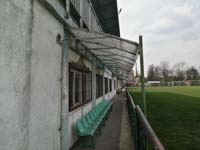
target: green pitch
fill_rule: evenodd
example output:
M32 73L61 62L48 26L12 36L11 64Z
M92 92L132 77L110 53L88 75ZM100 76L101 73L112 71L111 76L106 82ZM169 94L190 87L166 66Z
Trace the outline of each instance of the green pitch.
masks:
M200 86L196 87L156 87L146 88L146 93L147 113L147 117L150 123L166 149L173 150L200 150ZM130 90L133 97L135 103L142 106L141 98L140 89L134 88Z

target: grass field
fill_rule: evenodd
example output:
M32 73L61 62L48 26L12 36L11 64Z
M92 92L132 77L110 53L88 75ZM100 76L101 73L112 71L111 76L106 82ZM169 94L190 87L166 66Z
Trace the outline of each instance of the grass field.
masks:
M147 117L150 123L163 144L169 150L200 150L200 87L152 87L150 88L146 88L146 93L147 113ZM142 107L140 90L135 88L131 90L131 95L133 96L134 102Z

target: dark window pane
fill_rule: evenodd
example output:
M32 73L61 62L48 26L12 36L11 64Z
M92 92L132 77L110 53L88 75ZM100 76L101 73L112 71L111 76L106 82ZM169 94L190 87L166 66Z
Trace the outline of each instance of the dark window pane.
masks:
M69 77L69 109L70 107L70 110L73 105L73 87L74 77L74 73L72 72L70 72Z
M92 89L91 84L92 86L91 72L87 69L89 68L85 68L82 66L74 64L70 64L69 67L70 67L69 76L69 110L71 111L76 108L84 104L89 101L91 101L92 97Z
M99 75L96 75L96 97L101 97L103 94L103 76Z
M91 89L92 84L91 73L92 72L90 72L86 74L86 91L85 89L86 93L86 102L91 101L92 97L91 99L92 95L92 89L91 91L92 87Z
M103 76L100 76L99 79L99 96L103 96Z
M99 75L96 75L96 98L100 97L99 96Z
M86 74L83 74L82 77L82 91L83 91L82 95L83 103L87 102L86 101Z
M108 93L108 78L105 78L105 93Z
M112 79L109 79L109 81L110 91L112 91Z
M75 73L75 104L80 102L82 98L82 94L81 83L81 75L79 73Z

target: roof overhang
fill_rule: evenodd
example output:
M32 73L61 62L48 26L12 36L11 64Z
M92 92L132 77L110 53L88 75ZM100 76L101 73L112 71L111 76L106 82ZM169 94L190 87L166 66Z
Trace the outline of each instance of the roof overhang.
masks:
M139 44L135 42L105 33L93 31L89 31L85 29L72 27L68 27L69 31L73 36L68 40L76 40L82 44L93 54L107 67L113 72L115 76L120 77L127 78L128 75L133 68L139 53Z

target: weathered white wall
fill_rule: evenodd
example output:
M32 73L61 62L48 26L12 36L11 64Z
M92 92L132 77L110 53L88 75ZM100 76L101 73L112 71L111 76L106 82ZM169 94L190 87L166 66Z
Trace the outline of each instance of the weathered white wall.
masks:
M78 61L80 57L81 56L74 51L70 49L69 48L68 57L68 62L71 63L71 62L78 63ZM86 59L84 59L84 62L87 68L88 67L91 71L91 63Z
M29 150L60 150L60 130L59 132L60 124L60 113L61 93L60 89L61 87L60 83L61 73L61 63L62 47L56 42L56 38L58 33L63 37L63 33L64 33L62 24L49 13L41 4L34 0L33 7L33 19L32 44L31 72L31 81L30 104L30 110L29 133Z
M31 33L32 17L31 8L32 10L31 0L0 0L0 150L26 150L28 145L28 130L29 110L29 90L30 84L29 80L30 74L30 59L31 37Z

